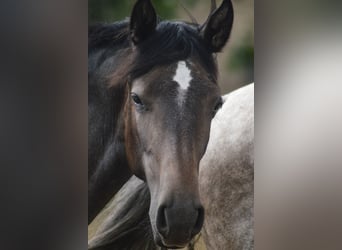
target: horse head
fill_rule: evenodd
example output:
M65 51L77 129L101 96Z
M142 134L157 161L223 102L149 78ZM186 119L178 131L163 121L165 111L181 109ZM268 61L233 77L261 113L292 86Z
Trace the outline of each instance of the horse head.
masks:
M151 195L150 209L149 213L155 241L161 246L172 248L180 248L185 246L193 236L200 232L204 219L204 211L199 196L198 177L199 163L205 152L208 141L211 121L216 112L223 105L217 81L217 69L215 54L223 48L229 37L233 20L233 10L230 0L224 0L218 9L211 13L203 26L181 22L158 21L154 7L149 0L138 0L133 9L130 20L129 29L131 44L132 55L130 74L127 90L124 112L125 126L124 124L126 152L130 168L134 174L147 182Z

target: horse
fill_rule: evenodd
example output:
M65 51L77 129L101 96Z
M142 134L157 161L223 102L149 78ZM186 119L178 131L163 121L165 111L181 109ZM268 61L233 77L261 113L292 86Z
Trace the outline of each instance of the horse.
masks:
M218 111L211 124L210 137L206 152L200 163L199 178L200 195L205 211L205 219L201 235L207 249L230 249L235 250L239 249L248 250L253 249L254 243L254 232L253 228L254 220L253 212L254 182L254 84L250 84L223 96L224 102L222 108ZM89 241L88 249L93 250L125 249L129 250L140 249L158 250L163 249L154 244L148 213L150 198L150 194L146 183L133 176L123 187L109 204L103 213L104 215L100 221L95 234ZM192 242L187 249L196 249L196 242Z
M150 0L137 0L134 6L129 20L125 20L111 24L99 24L90 26L88 33L88 131L88 225L133 174L146 182L151 196L149 208L149 216L151 223L154 241L162 247L180 248L186 245L192 237L200 232L204 219L204 209L200 201L198 181L199 162L205 152L209 138L210 122L222 105L222 100L217 82L217 70L216 53L220 52L229 38L233 21L233 8L230 0L224 0L218 8L210 14L206 22L202 25L177 21L160 21Z
M253 249L254 241L254 233L253 229L254 219L253 207L254 203L254 84L242 88L229 94L224 97L224 104L220 112L218 112L211 125L210 139L208 145L208 149L201 161L199 178L200 194L201 200L205 209L205 220L202 232L203 239L208 249L237 249L248 250Z

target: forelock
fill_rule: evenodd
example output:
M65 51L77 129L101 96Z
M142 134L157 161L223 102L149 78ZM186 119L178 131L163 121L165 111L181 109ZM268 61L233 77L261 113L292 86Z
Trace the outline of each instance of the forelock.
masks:
M198 25L179 22L175 22L163 21L158 24L156 32L152 36L136 47L133 62L131 69L130 74L133 79L145 74L153 68L162 65L166 65L186 60L186 59L191 58L194 60L198 60L198 63L210 73L215 80L217 76L217 70L215 61L212 55L206 47L198 31Z

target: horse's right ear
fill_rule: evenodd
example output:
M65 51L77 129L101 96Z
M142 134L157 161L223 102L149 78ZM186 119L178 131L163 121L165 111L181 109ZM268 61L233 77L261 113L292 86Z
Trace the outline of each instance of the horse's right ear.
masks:
M230 35L232 27L234 14L232 5L231 0L223 0L221 6L213 12L211 14L208 19L205 23L201 28L201 34L208 46L211 51L215 53L220 51L226 43ZM212 9L216 6L215 1L212 1Z
M157 18L155 10L150 0L138 0L133 9L130 20L130 28L131 38L134 44L138 44L139 43L145 39L155 31L157 23Z

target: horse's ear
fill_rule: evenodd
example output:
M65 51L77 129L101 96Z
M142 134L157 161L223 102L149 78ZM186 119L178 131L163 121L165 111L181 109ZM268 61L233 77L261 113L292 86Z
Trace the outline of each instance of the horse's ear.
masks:
M133 9L131 16L130 22L130 26L131 38L134 44L137 44L145 39L155 31L157 23L157 18L155 10L150 0L138 0Z
M234 14L232 5L231 0L223 0L223 1L220 7L211 13L206 22L201 29L201 34L207 44L213 53L219 52L223 48L227 41L230 35L232 27Z

